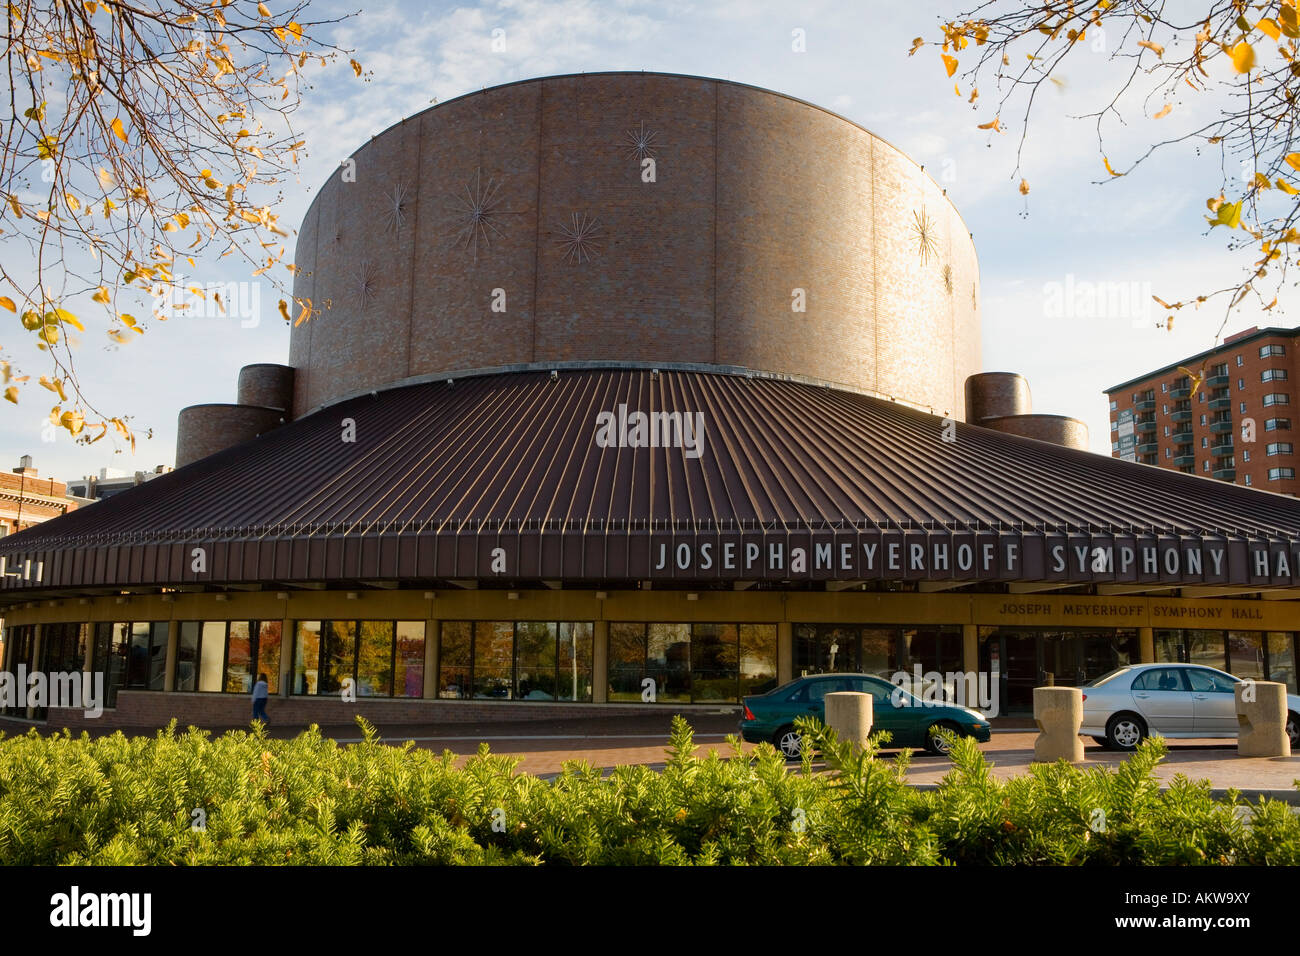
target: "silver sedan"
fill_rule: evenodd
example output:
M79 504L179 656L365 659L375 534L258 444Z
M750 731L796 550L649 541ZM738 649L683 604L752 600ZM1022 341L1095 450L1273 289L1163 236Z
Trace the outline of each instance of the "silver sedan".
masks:
M1170 738L1235 738L1238 733L1234 688L1243 679L1203 665L1183 663L1153 663L1121 667L1083 685L1083 723L1080 733L1111 749L1133 751L1149 734ZM1294 748L1300 746L1300 697L1288 694L1286 730Z

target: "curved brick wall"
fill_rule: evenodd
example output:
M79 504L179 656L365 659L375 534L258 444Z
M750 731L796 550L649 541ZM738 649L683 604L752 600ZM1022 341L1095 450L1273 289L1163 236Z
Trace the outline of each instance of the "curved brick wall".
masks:
M260 363L242 367L238 377L236 402L241 405L260 406L285 410L292 409L294 376L294 371L291 367L270 363Z
M311 297L321 314L291 331L290 364L296 369L294 416L348 394L417 376L518 363L572 360L706 363L802 375L911 401L960 418L964 381L980 365L977 262L973 243L957 212L931 177L887 142L820 108L771 92L723 81L661 74L620 73L555 77L516 83L460 97L407 119L367 143L325 183L303 222L297 245L295 294ZM646 130L657 180L646 184L629 132ZM565 242L575 216L596 224L581 248ZM794 311L794 289L804 289L805 311ZM492 311L497 289L506 311Z
M1018 435L1085 451L1089 450L1088 426L1083 422L1070 417L1045 414L1028 414L996 418L989 418L979 423L983 427L990 428L1004 433Z
M175 468L179 469L185 465L255 437L279 425L285 416L283 409L243 405L219 404L205 404L186 407L179 413Z
M984 420L1001 417L1026 415L1030 413L1032 407L1030 390L1026 379L1019 374L1004 372L986 372L970 376L965 383L966 422L980 425Z

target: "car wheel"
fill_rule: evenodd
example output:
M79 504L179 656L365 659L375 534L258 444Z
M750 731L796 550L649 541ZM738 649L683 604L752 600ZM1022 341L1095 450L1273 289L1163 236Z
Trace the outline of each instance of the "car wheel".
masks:
M1286 723L1286 732L1290 741L1291 747L1295 749L1300 746L1300 716L1293 712L1288 712Z
M774 734L773 742L779 752L788 760L797 760L801 759L802 741L800 732L790 724L781 728Z
M960 729L953 724L941 722L932 725L926 730L925 748L928 753L941 756L948 756L951 751L950 745L940 737L937 731L942 730L950 730L960 735Z
M1104 749L1110 749L1110 742L1106 737L1100 736L1093 736L1091 739Z
M1147 726L1141 718L1131 713L1121 713L1112 717L1107 725L1107 741L1112 749L1123 751L1134 751L1137 747L1147 736Z

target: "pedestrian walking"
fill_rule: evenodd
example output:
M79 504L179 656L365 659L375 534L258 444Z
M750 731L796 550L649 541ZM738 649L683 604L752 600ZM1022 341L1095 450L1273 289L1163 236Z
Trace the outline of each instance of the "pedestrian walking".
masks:
M252 691L252 700L253 720L260 720L269 727L269 720L266 710L269 693L267 677L266 673L260 673Z

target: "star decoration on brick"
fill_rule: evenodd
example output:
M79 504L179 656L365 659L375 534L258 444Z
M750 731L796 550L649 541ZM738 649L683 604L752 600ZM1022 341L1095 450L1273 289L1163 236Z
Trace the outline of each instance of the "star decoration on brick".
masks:
M923 264L928 264L929 258L933 255L937 255L938 248L937 235L937 226L924 210L918 213L914 212L914 223L912 227L912 231L917 244L918 253Z
M561 236L556 242L564 249L564 261L580 264L585 260L589 261L599 252L602 241L601 231L594 218L589 218L586 213L573 213L570 223L561 223L559 229Z
M359 311L364 311L366 307L375 296L378 286L378 268L368 260L361 260L351 278L348 291L349 298Z
M385 194L386 201L385 224L386 230L392 232L399 232L405 223L407 206L410 198L410 192L404 183L399 182Z
M953 292L953 278L952 269L950 264L945 264L942 271L943 282L946 292L951 296Z
M499 203L500 184L491 176L484 184L479 170L472 184L463 185L463 193L452 194L461 207L459 215L460 227L453 243L463 249L472 251L476 263L478 246L481 241L489 251L492 236L504 236L504 232L496 222L496 208Z
M656 130L647 130L642 120L638 128L626 130L625 147L627 154L638 162L648 157L655 158L655 141L658 135Z

